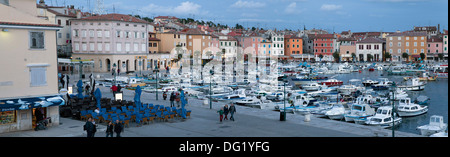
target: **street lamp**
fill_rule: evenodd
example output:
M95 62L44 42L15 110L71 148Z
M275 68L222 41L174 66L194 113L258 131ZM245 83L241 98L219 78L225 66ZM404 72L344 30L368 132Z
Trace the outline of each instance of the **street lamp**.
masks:
M114 84L112 85L116 85L116 74L115 70L117 66L115 62L113 65L114 81Z
M159 73L158 65L156 65L154 70L152 71L155 72L156 72L156 84L155 89L156 93L155 91L156 95L156 100L158 100L158 93L157 89L158 85L158 71Z
M209 98L210 109L212 109L212 75L214 75L214 65L213 67L210 71L210 91L209 89L210 93L210 100Z
M396 85L394 81L392 85L391 84L392 99L390 95L389 97L390 101L391 100L390 102L392 107L392 111L391 115L393 120L392 125L392 137L395 137L395 128L394 130L395 123L395 119L394 115L395 111L395 93Z

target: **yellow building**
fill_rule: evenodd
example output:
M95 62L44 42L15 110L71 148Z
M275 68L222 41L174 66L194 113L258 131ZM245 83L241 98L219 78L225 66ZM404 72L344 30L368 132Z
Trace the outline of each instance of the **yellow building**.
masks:
M58 87L57 60L56 33L61 27L50 22L37 17L36 12L36 0L15 0L13 1L0 1L0 33L0 62L3 64L0 67L1 78L0 76L0 133L21 130L29 130L33 128L36 122L35 111L41 111L45 117L50 117L52 122L50 125L59 125L59 105L64 104L64 100L59 96ZM35 108L43 108L37 110Z

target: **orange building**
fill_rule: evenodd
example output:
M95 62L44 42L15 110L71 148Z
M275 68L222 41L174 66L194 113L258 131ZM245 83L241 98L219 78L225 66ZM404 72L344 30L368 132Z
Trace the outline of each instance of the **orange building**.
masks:
M285 41L284 39L285 48L284 46L285 52L285 56L287 56L290 58L295 58L291 55L298 55L303 54L303 39L294 35L285 35Z

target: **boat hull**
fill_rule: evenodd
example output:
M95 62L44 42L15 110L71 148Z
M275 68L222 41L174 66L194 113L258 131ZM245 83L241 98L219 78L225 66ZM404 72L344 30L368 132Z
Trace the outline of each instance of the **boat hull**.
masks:
M429 108L424 108L424 109L417 111L410 111L412 112L406 111L402 111L398 110L397 113L399 116L404 117L409 117L416 116L427 113L428 109Z

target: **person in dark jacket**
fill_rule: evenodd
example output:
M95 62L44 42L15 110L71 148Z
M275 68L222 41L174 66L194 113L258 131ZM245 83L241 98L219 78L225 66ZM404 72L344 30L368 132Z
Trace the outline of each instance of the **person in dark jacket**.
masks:
M109 122L107 126L106 135L107 138L108 136L113 137L114 127L113 123L111 122Z
M92 118L88 118L87 122L85 123L84 128L85 129L87 133L87 137L94 137L95 132L95 128L96 129L94 124L92 123L93 119Z
M170 100L170 104L172 108L174 106L174 102L175 98L174 92L172 92L169 99Z
M123 133L123 125L118 121L120 120L116 120L116 122L114 128L114 132L116 133L116 137L121 137L120 134L122 131Z
M120 83L117 87L117 92L120 93L122 88L120 85Z
M231 115L230 120L234 121L234 116L233 116L236 111L236 109L234 105L235 104L231 104L229 108L229 111Z
M225 105L224 108L224 113L225 117L224 115L224 120L228 120L227 116L229 112L229 110L228 105Z

